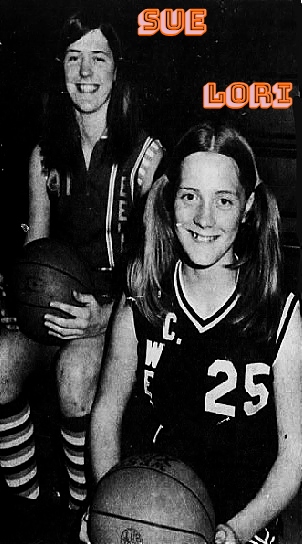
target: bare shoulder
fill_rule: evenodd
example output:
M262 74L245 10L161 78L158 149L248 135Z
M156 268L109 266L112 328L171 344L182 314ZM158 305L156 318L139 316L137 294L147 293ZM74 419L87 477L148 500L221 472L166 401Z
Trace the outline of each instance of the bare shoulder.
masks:
M47 174L43 167L43 161L40 148L41 147L37 146L32 151L29 161L29 231L26 238L26 243L38 238L49 236L50 220L50 204L47 189Z
M43 159L40 147L37 144L32 151L29 161L29 177L30 185L36 186L41 180L45 181L48 174L45 170L43 163Z
M33 149L30 156L30 162L29 160L30 167L34 168L38 168L40 171L42 167L42 156L41 149L39 145L36 145Z
M35 184L41 180L46 181L47 177L48 177L48 173L45 169L43 163L43 158L40 146L36 145L33 149L29 158L29 178L30 184Z

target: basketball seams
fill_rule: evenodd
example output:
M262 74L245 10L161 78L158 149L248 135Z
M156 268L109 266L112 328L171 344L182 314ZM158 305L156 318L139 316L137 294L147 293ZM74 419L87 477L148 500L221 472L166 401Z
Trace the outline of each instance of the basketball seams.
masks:
M94 513L102 515L106 517L110 517L115 519L119 519L125 521L129 521L139 523L150 526L166 530L197 536L203 539L206 544L210 544L208 540L206 539L205 535L196 531L185 529L183 529L171 526L150 521L120 515L100 510L96 508L92 508L90 513ZM159 472L161 471L156 471Z
M50 303L54 301L80 308L86 305L72 297L75 292L93 294L92 280L83 262L75 252L69 247L49 238L41 238L28 243L14 265L9 283L10 294L14 305L19 329L29 338L46 345L60 345L66 340L50 335L45 323L45 315L51 310L52 315L63 318L74 317L71 313L60 308L50 308Z
M140 469L152 471L158 473L167 477L171 479L179 484L186 490L190 492L202 507L206 515L212 529L213 529L214 531L215 527L209 514L205 506L202 501L195 492L178 478L153 467L138 465L140 466L123 466L114 468L114 472L120 472L124 470L135 470ZM114 473L110 471L108 477ZM103 478L106 479L106 476Z
M66 271L53 265L49 265L38 261L23 261L19 263L19 267L21 265L37 265L40 267L58 272L64 276L66 276L73 280L74 280L80 285L85 288L87 288L87 286L80 280L77 277Z

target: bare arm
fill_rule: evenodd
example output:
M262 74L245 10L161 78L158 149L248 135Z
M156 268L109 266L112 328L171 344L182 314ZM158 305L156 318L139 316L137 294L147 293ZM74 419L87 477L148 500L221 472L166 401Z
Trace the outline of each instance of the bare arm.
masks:
M46 178L42 168L42 160L39 147L37 145L34 149L31 155L29 165L29 230L26 237L25 244L39 238L49 236L50 222L50 204L47 192L46 182Z
M82 303L83 307L69 305L59 302L52 302L51 306L59 308L73 316L69 319L56 317L50 313L46 315L45 325L50 329L49 334L66 340L70 340L85 337L95 336L103 332L106 328L111 314L112 304L108 304L101 307L92 295L84 295L80 293L74 295L76 300ZM50 202L47 191L47 177L43 171L40 149L37 145L31 155L29 163L29 229L26 236L25 244L42 237L48 237L50 234Z
M42 171L41 157L39 147L35 147L31 155L29 165L29 229L26 235L25 244L42 237L49 237L49 220L50 210L49 201L46 188L46 178ZM3 325L8 329L14 330L18 328L16 324L16 318L7 315L5 308L2 308L0 318L2 326ZM0 277L0 298L4 291Z
M302 477L302 329L300 313L298 306L291 319L273 368L274 374L274 386L278 431L278 456L263 486L255 498L241 511L232 519L228 523L235 531L241 542L247 542L261 528L265 526L285 508L298 491Z
M111 337L98 392L92 409L91 420L91 437L90 441L92 469L93 476L95 483L120 459L120 436L123 413L131 393L136 374L137 360L137 342L134 329L132 310L124 298L120 304L114 319Z

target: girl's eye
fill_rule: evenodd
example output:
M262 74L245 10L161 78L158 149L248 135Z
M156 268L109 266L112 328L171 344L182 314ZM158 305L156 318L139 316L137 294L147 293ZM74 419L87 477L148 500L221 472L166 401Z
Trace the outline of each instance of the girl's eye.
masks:
M198 198L196 194L192 192L183 192L178 196L182 199L181 200L187 201L185 202L189 201L189 202L197 200L197 198Z
M219 197L221 198L217 199L217 206L220 208L227 209L231 208L234 204L234 203L231 199L223 197Z
M189 193L183 196L185 197L182 197L186 200L192 201L196 199L196 195L191 193Z
M105 62L105 58L102 56L97 56L99 55L95 56L94 55L93 60L96 64L97 63Z
M70 64L77 62L79 59L79 55L74 54L70 54L65 57L65 63Z

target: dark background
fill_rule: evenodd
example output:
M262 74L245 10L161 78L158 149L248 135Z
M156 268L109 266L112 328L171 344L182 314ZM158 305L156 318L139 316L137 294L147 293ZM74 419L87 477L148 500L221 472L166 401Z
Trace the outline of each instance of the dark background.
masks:
M202 110L202 87L209 81L216 81L218 90L223 90L232 81L243 81L250 85L253 81L263 81L273 84L278 81L291 81L294 85L292 96L298 94L298 67L297 52L299 39L297 34L298 0L200 0L196 2L172 1L168 3L162 0L145 2L132 0L101 0L104 10L109 13L123 40L130 75L139 87L143 108L143 120L149 131L161 139L168 150L189 125L214 116L233 121L246 136L257 153L259 171L264 180L271 185L277 196L282 215L284 239L289 267L296 282L298 240L296 232L296 144L293 108L283 110L263 109L251 110L247 107L240 110ZM27 222L28 160L31 150L37 141L43 98L50 84L58 34L64 20L82 4L77 0L0 0L0 122L1 256L0 271L5 270L13 255L23 242L24 234L20 225ZM167 37L158 33L152 37L137 37L137 16L142 10L150 7L165 8L183 8L202 7L207 9L207 31L202 37L190 37L180 34L175 37Z
M302 31L301 17L302 5L299 0L201 0L184 1L98 0L113 16L114 24L122 35L128 61L129 73L139 86L146 127L163 142L168 149L190 125L212 116L231 119L244 134L255 150L260 174L276 193L281 211L288 287L296 288L298 278L299 244L297 233L297 210L300 206L299 181L296 185L296 155L297 141L302 151L302 99L295 99L295 120L292 108L284 110L251 110L247 107L241 110L204 111L202 107L202 86L210 81L216 81L218 90L223 90L230 82L241 81L250 84L255 81L264 81L273 84L278 81L291 81L294 85L293 97L302 87L302 66L300 66L300 86L298 79L298 65ZM25 239L21 224L27 222L28 180L28 161L30 153L39 136L39 124L44 96L51 82L51 71L55 57L58 34L64 20L82 4L77 0L0 0L0 241L0 272L8 272L11 261ZM37 447L42 491L51 497L54 489L60 489L64 476L58 458L58 414L49 377L42 374L32 384L31 399L37 434ZM171 38L157 34L149 38L137 36L137 16L142 10L150 7L165 8L207 8L207 33L200 37L187 37L182 34ZM300 494L289 506L284 516L284 544L297 544L302 542L301 499ZM51 510L48 515L52 525L45 543L61 542L58 518ZM298 174L302 173L302 158L300 153L298 164ZM302 217L299 213L300 236L302 240Z

